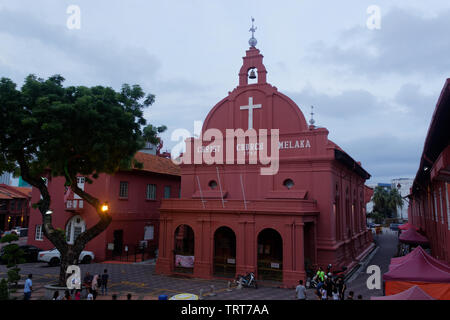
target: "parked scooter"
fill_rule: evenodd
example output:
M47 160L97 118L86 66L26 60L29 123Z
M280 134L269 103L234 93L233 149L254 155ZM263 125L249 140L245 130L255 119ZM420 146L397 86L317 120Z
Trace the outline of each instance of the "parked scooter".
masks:
M247 287L252 287L256 289L257 289L257 283L253 272L251 272L244 276L242 275L238 275L237 278L237 282L241 284L242 286Z

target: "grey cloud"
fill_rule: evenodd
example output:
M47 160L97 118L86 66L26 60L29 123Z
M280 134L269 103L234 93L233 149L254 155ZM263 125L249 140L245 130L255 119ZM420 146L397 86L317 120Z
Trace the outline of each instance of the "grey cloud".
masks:
M314 56L309 56L310 60L322 63L328 63L335 66L348 68L352 73L359 74L363 73L372 77L379 77L385 74L418 74L422 73L439 74L448 73L450 69L450 60L447 55L450 50L450 38L446 34L450 28L450 11L445 11L432 18L425 18L401 9L395 8L382 17L380 30L370 30L364 26L352 28L342 33L338 43L331 45L318 42L313 45Z
M43 46L52 47L55 51L55 59L54 63L56 67L65 63L64 58L68 58L73 62L81 64L82 70L77 71L86 75L95 80L101 79L109 85L117 87L124 82L147 81L154 78L160 66L160 62L144 48L121 47L114 40L104 39L94 41L78 37L76 31L67 29L65 25L51 25L26 13L1 9L0 14L0 32L10 35L15 38L21 38L30 43L34 40L39 41ZM20 59L20 52L18 52L18 59ZM30 50L34 49L30 45Z

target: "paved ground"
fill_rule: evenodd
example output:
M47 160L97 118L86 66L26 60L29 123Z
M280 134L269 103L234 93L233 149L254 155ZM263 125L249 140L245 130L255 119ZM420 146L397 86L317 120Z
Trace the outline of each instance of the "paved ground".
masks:
M375 289L369 290L366 283L370 275L366 273L367 266L371 265L375 265L379 266L381 270L381 275L388 271L390 260L395 255L397 251L398 237L397 232L392 231L387 228L383 228L383 234L378 236L374 235L374 239L379 247L375 255L367 263L367 265L360 269L354 276L350 277L349 281L347 284L347 293L350 291L354 291L355 297L360 294L362 295L364 300L368 300L372 296L383 296L382 286L383 287L381 280L381 289Z
M199 295L201 288L205 294L205 300L211 299L218 300L294 300L294 290L278 288L276 283L259 283L259 289L244 288L240 290L234 288L228 293L228 282L224 280L206 280L164 276L154 274L154 263L145 264L118 264L102 263L86 265L80 265L83 277L87 270L92 274L101 274L106 267L110 275L109 291L107 296L99 296L98 299L111 299L111 294L117 294L120 299L124 299L128 293L132 293L133 299L144 300L157 299L159 295L165 295L172 296L179 293L191 293ZM43 263L21 264L21 275L33 274L33 286L35 290L32 299L42 299L44 295L44 285L57 281L59 267L51 267ZM380 265L382 272L387 271L390 258L395 254L396 244L396 235L387 233L378 237L380 248L369 263ZM366 284L368 276L363 269L359 274L354 275L355 280L347 283L348 291L353 290L355 295L362 294L364 299L369 299L373 295L382 295L382 290L368 290ZM22 297L23 286L21 282L14 296ZM6 278L6 268L3 264L0 268L0 278ZM209 294L212 284L215 288L215 296ZM313 290L308 290L308 297L313 299L314 295Z

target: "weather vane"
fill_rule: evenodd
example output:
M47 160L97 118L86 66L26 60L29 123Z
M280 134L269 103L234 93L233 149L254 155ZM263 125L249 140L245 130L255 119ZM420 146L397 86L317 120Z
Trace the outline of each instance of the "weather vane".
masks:
M249 41L249 43L251 47L255 47L257 43L257 41L255 37L254 39L254 33L257 29L257 27L255 27L253 23L254 23L255 19L252 17L251 16L252 22L252 26L249 31L252 32L252 36Z

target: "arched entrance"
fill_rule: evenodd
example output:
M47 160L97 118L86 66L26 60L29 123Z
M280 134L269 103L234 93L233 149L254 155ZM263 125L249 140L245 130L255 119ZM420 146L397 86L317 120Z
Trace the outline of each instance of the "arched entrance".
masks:
M235 234L231 228L227 227L221 227L216 230L214 237L214 252L213 271L214 275L219 276L230 278L234 278L236 271L236 238Z
M174 272L187 273L193 273L194 265L194 233L191 227L184 224L177 227L174 236Z
M264 280L283 281L283 252L282 237L275 229L268 228L261 231L258 236L258 279Z
M85 222L81 216L77 215L76 215L69 220L66 226L66 239L68 244L74 244L74 243L76 239L80 234L86 230L86 226Z

